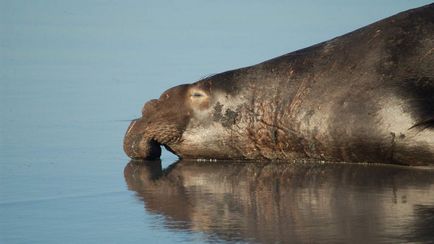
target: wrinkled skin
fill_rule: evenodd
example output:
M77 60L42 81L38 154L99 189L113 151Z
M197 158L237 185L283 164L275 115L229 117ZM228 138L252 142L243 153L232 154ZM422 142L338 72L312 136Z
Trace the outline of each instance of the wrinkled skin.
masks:
M146 102L142 112L142 117L133 121L127 131L124 142L124 149L127 155L136 159L155 159L161 155L160 144L182 158L209 159L244 159L290 160L298 158L311 158L330 161L369 162L414 165L434 165L434 3L426 6L401 13L334 39L248 67L217 74L194 83L174 87L163 93L159 99Z

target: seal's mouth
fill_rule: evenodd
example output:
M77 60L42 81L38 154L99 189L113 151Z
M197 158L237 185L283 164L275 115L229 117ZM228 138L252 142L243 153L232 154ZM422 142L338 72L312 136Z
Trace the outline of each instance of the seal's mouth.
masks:
M152 138L149 138L144 132L144 128L146 128L146 122L141 117L140 119L136 119L132 121L128 128L124 138L124 148L123 146L125 152L130 158L135 159L139 159L152 160L160 158L161 154L161 144Z

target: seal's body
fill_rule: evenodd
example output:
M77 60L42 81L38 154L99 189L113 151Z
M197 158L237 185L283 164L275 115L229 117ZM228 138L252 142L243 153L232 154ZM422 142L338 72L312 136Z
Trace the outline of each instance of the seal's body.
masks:
M129 157L152 159L160 156L160 144L183 158L228 159L256 159L287 160L299 158L312 158L330 161L371 162L417 165L434 164L434 3L426 6L401 13L334 39L278 57L256 65L222 73L206 78L195 83L171 88L158 99L145 104L142 118L132 121L125 137L124 148Z

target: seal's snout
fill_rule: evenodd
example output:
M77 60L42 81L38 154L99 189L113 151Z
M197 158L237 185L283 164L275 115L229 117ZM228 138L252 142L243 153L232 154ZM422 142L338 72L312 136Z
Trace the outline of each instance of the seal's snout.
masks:
M161 148L159 143L154 140L149 138L145 136L145 124L142 118L140 119L136 119L132 121L127 130L124 139L124 143L123 147L125 152L130 158L137 159L142 159L151 160L159 158L161 154Z

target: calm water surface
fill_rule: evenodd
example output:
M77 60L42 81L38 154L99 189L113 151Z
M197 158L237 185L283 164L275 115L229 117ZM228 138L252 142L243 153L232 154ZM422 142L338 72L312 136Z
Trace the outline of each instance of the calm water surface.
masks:
M290 242L426 242L434 239L434 170L377 165L323 164L316 162L275 163L259 162L177 162L173 155L164 152L161 162L130 162L122 151L122 139L130 120L139 116L142 104L173 85L195 81L203 76L256 63L331 38L403 10L425 4L430 1L387 1L367 3L356 1L276 1L271 4L264 1L124 1L108 0L86 1L0 1L0 243L134 243L247 242L251 243Z
M367 243L386 242L392 243L414 241L428 242L434 240L434 170L412 169L404 167L377 165L339 164L312 162L275 163L257 162L249 163L180 161L163 170L160 162L139 162L131 161L125 168L124 174L129 189L136 192L136 197L142 201L146 212L162 215L164 219L163 225L170 229L206 233L208 240L272 243L281 242L285 243L340 242L350 243L359 242Z

